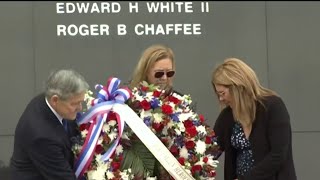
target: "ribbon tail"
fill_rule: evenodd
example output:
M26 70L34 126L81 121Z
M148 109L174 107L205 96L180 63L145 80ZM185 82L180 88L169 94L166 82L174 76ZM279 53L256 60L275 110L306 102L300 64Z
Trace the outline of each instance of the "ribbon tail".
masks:
M119 114L121 119L123 119L143 143L157 159L169 173L173 177L177 180L194 180L194 178L185 170L162 142L158 138L143 122L139 117L128 105L124 104L115 104L112 110Z

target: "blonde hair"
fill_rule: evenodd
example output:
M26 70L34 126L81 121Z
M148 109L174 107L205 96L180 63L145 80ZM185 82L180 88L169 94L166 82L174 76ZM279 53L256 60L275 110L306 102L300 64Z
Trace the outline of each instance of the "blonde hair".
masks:
M132 76L132 81L131 79L130 86L131 88L136 87L139 83L143 81L147 81L147 74L149 70L157 61L168 58L172 60L173 69L175 69L175 65L174 54L171 48L168 47L163 45L157 44L149 47L143 52L139 61Z
M222 85L228 88L232 99L234 104L232 108L234 119L243 123L248 126L251 126L255 118L256 114L256 108L257 102L262 104L263 98L268 96L277 95L275 92L262 86L259 81L255 72L245 63L241 60L236 58L228 58L214 70L212 74L212 85L216 92L215 85Z

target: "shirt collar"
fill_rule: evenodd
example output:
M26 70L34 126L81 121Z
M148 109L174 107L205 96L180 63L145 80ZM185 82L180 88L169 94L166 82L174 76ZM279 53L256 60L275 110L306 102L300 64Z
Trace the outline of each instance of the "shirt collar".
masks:
M45 98L45 100L47 104L51 110L55 115L58 119L61 124L62 124L63 117L58 114L51 106L47 100L47 98Z

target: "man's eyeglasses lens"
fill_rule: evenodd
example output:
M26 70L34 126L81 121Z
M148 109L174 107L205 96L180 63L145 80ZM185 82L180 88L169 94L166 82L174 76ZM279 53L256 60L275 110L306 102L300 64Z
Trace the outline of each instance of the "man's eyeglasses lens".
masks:
M154 78L161 78L165 73L164 71L158 71L160 72L156 72L154 76L156 77ZM174 76L175 72L176 71L170 71L166 72L166 76L170 78L170 77Z

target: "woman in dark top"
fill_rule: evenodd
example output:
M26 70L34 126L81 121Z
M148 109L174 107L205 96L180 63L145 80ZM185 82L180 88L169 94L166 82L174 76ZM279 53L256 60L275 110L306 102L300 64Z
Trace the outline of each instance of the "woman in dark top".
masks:
M219 101L223 108L214 126L214 129L218 138L218 143L225 154L224 174L225 180L297 180L293 161L292 148L292 143L290 119L289 114L283 101L275 92L262 86L253 70L241 60L234 58L227 59L213 71L212 78L212 84Z

